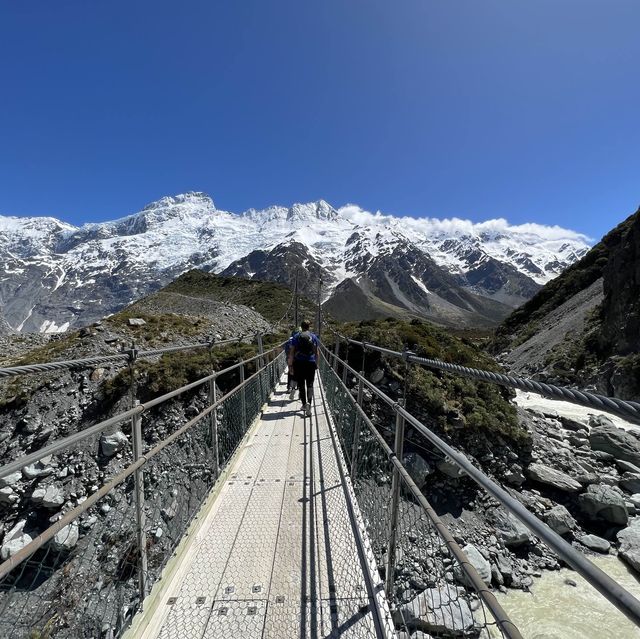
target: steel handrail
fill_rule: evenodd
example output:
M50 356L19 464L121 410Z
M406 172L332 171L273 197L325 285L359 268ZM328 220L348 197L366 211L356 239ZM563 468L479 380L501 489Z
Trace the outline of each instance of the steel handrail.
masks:
M284 342L267 351L237 363L225 369L213 373L156 398L121 413L78 432L56 441L49 445L6 464L0 467L0 478L7 476L41 459L57 452L130 419L130 418L162 403L230 372L246 364L279 350L283 346Z
M432 523L467 577L480 598L486 605L506 639L522 639L520 632L498 601L494 594L480 576L477 570L457 543L422 492L415 483L397 455L391 448L360 405L356 401L338 376L334 373L334 377L345 390L362 421L378 441L392 464L398 471L402 479L413 496L423 509L427 517ZM331 368L323 351L322 356L330 371Z
M377 396L408 421L428 440L480 486L497 500L532 532L540 538L566 563L583 577L636 625L640 627L640 602L607 574L596 566L549 527L524 507L521 503L473 465L464 455L445 442L399 404L379 389L358 372L322 345L323 349L360 380Z
M161 442L134 461L124 470L90 496L81 504L77 506L48 528L12 556L0 564L0 579L4 578L12 570L54 537L61 530L75 520L114 488L131 476L166 447L216 409L223 403L244 388L263 371L276 362L276 358L257 371L214 403L210 405ZM265 353L269 353L281 347L277 347Z

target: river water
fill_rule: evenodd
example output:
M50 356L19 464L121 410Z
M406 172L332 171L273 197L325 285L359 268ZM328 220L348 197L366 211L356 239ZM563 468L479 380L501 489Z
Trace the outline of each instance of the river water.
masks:
M495 593L501 604L519 629L525 639L640 639L640 630L575 572L569 569L562 569L558 571L544 572L542 577L535 579L530 593L509 590L506 594ZM640 582L620 559L604 557L589 557L594 563L640 600ZM572 580L578 585L574 586L565 584L566 579Z

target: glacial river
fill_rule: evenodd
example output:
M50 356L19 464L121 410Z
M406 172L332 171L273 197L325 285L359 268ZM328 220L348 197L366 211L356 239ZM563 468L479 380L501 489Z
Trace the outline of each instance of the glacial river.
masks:
M640 639L640 630L575 572L567 568L559 571L545 572L541 578L535 579L530 593L519 591L509 591L503 595L496 593L501 604L518 627L525 639ZM620 559L612 557L589 557L593 562L640 600L640 582ZM566 585L565 579L572 579L578 586Z

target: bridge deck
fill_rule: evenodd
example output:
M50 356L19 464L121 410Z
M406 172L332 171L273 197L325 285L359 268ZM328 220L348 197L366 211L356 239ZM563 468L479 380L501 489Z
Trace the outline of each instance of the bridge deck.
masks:
M187 548L181 551L180 566L141 630L135 634L146 639L200 638L204 639L236 637L272 639L314 637L379 637L391 635L384 596L365 542L357 543L358 513L348 510L349 483L341 476L339 454L321 399L316 399L312 418L302 418L299 401L289 402L284 383L279 384L258 424L251 430L213 504L201 517L202 524Z

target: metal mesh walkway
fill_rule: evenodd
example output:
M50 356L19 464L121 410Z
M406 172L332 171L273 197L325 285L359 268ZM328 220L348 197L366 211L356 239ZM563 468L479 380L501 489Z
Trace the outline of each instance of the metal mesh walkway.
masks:
M218 493L200 517L201 526L178 558L179 568L133 632L147 639L249 637L263 638L310 637L393 637L392 625L379 578L360 523L357 508L341 466L339 448L318 391L312 418L302 418L298 401L290 402L284 384L279 384L259 422L249 434Z

